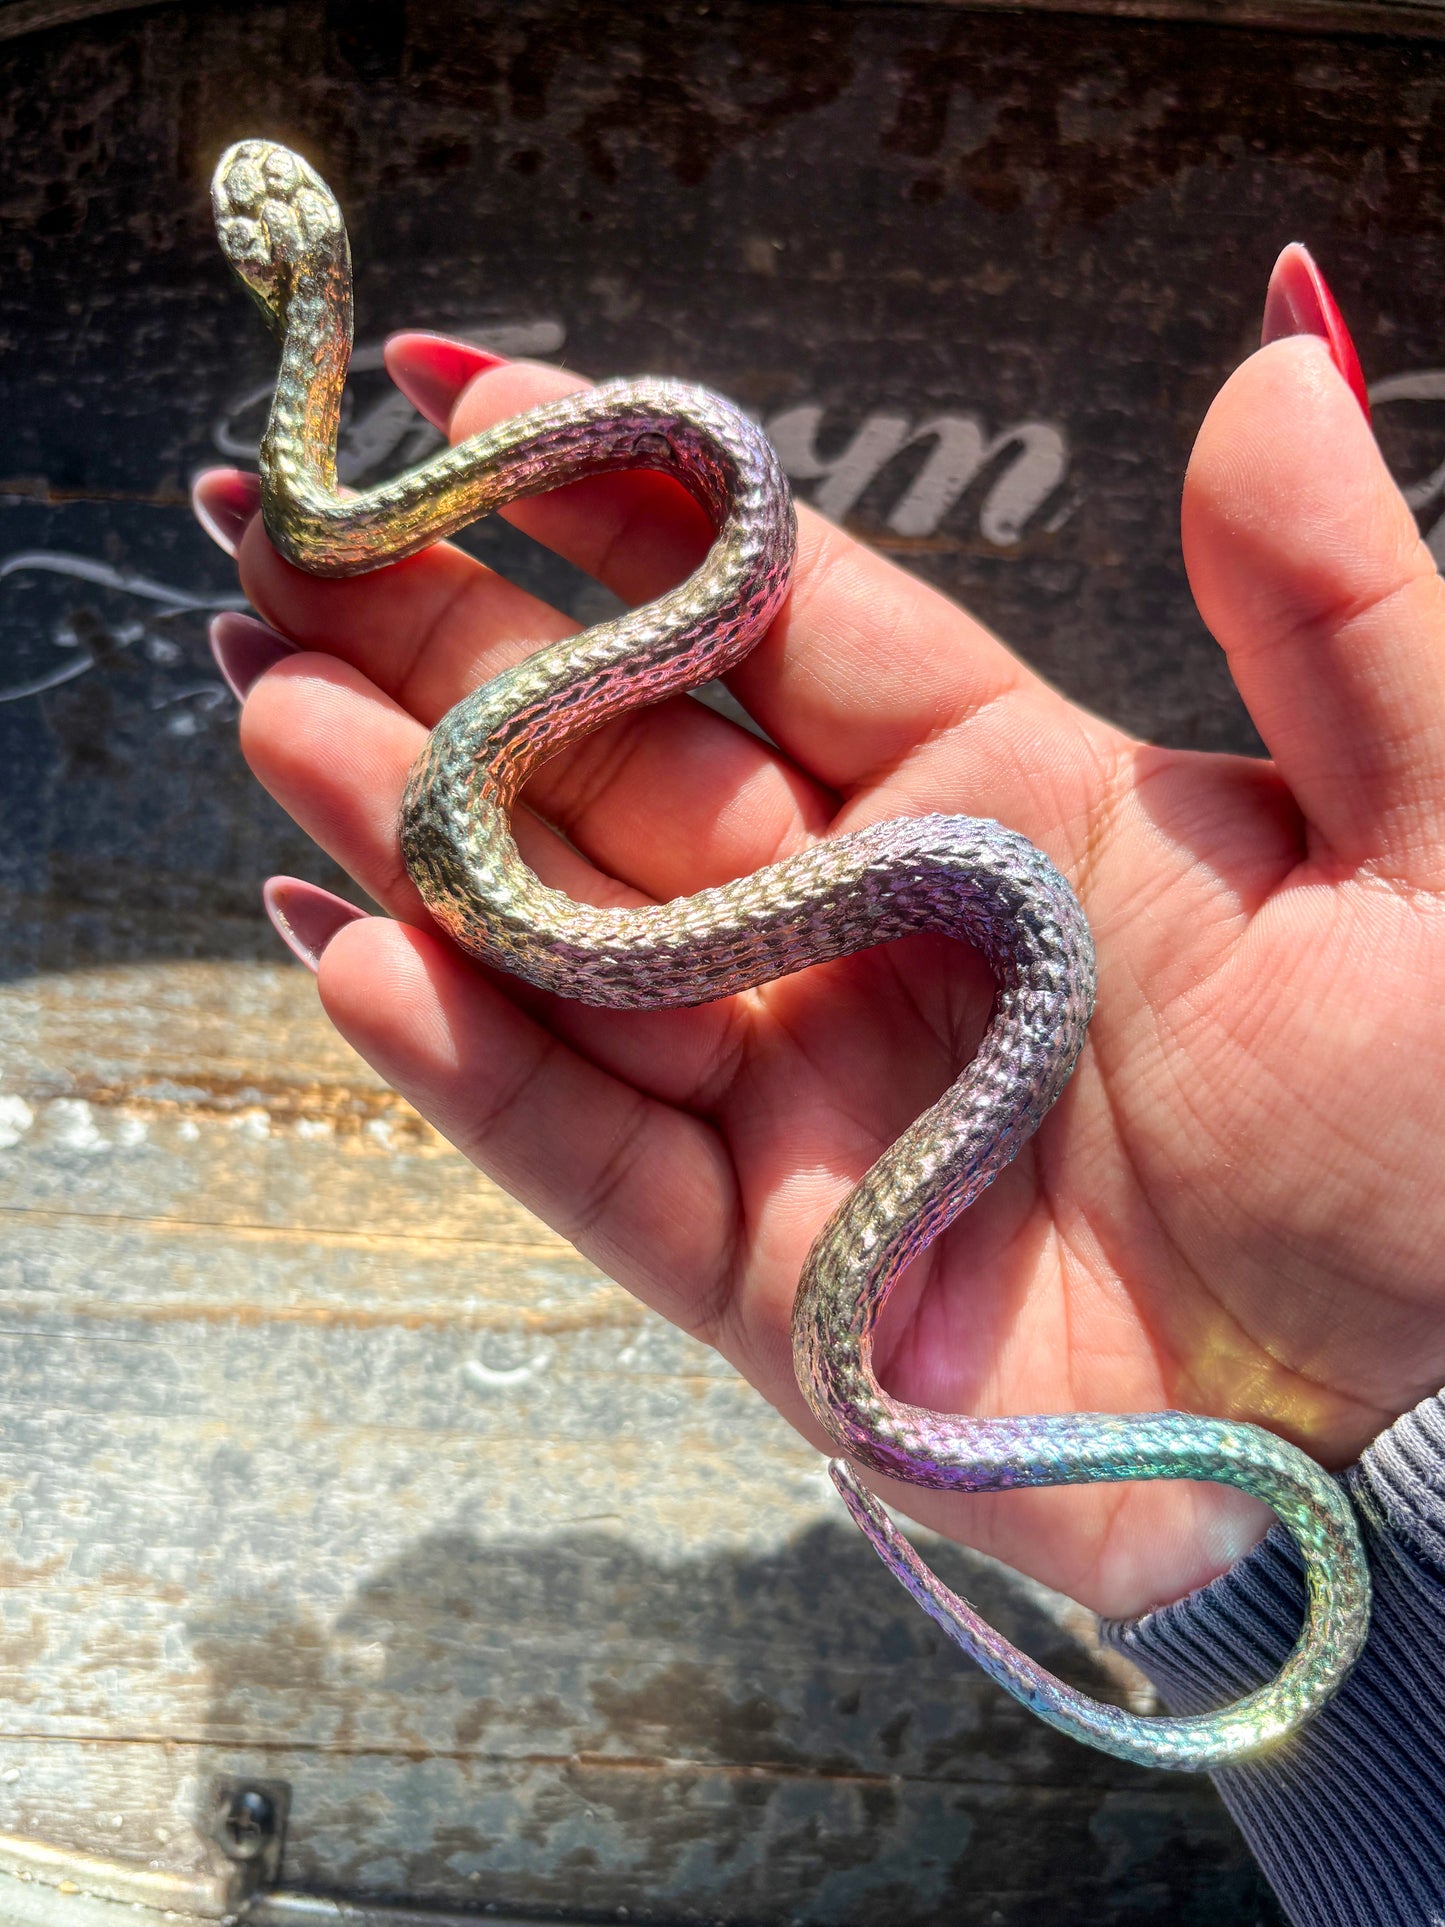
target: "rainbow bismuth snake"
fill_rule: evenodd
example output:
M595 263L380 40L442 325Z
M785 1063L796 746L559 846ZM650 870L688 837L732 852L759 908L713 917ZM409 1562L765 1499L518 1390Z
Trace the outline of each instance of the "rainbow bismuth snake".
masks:
M511 805L538 764L617 715L720 676L754 647L787 596L796 527L788 483L764 434L725 399L669 379L617 380L513 419L355 497L338 494L334 453L352 331L349 245L337 202L307 162L277 144L251 139L229 149L212 187L222 249L282 342L280 370L260 460L264 525L285 557L322 577L350 577L408 556L500 506L591 475L639 467L673 474L711 516L717 539L695 574L655 602L541 650L460 701L432 732L406 789L399 832L407 866L436 921L467 951L562 996L623 1009L701 1004L915 931L945 931L982 952L998 983L992 1019L976 1056L949 1090L877 1161L817 1237L800 1282L793 1322L796 1375L814 1413L844 1453L830 1469L848 1508L883 1560L935 1621L999 1683L1054 1726L1126 1760L1183 1769L1226 1765L1277 1741L1314 1713L1339 1686L1365 1640L1370 1588L1355 1520L1340 1487L1300 1451L1263 1429L1175 1412L967 1418L904 1405L881 1390L871 1364L873 1330L894 1279L1012 1160L1060 1093L1082 1044L1094 997L1094 953L1086 920L1067 882L1026 838L993 822L939 815L885 822L830 840L742 880L669 903L618 911L584 907L543 885L521 861L509 824ZM1199 1479L1227 1482L1271 1504L1303 1553L1309 1602L1300 1641L1276 1679L1237 1703L1202 1717L1144 1719L1075 1691L1030 1660L933 1576L856 1474L859 1465L919 1487L970 1492L1122 1480Z

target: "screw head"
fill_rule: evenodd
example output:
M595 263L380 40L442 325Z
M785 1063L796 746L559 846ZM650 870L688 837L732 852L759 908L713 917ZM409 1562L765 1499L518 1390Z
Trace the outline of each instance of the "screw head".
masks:
M221 1844L228 1855L236 1860L247 1861L260 1857L275 1835L277 1822L276 1807L270 1795L255 1787L243 1787L231 1793L222 1810L218 1831Z

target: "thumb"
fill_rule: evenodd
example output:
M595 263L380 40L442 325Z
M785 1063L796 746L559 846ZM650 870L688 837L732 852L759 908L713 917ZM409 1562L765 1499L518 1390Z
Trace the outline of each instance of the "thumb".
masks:
M1371 434L1353 349L1321 277L1301 247L1280 256L1266 309L1268 343L1228 380L1201 427L1186 479L1181 523L1186 564L1200 613L1223 648L1248 711L1305 819L1312 857L1342 871L1371 868L1418 886L1445 884L1445 586Z

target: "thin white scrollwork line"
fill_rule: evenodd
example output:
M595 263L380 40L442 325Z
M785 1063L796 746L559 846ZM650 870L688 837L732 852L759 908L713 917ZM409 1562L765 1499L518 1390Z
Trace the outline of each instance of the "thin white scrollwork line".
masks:
M118 568L97 559L59 550L23 550L0 558L0 579L27 571L57 574L126 593L176 611L243 610L250 606L242 595L191 591ZM39 695L77 679L96 666L96 657L88 653L73 657L48 672L19 683L0 686L0 704L9 704Z

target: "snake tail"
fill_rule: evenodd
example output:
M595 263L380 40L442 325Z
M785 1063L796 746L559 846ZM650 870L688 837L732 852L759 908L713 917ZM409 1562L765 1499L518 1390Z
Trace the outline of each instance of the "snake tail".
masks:
M579 904L543 883L521 859L510 824L519 790L543 761L619 715L723 675L760 640L787 597L797 535L789 484L764 433L725 398L672 379L617 380L523 414L356 495L338 491L335 450L352 336L350 253L340 207L309 164L277 143L250 139L227 151L212 184L218 234L227 258L281 341L280 371L261 453L262 513L273 544L296 565L324 577L352 576L404 558L502 506L595 474L642 468L674 475L706 511L716 538L691 577L655 601L515 661L455 706L432 731L406 785L398 832L405 863L433 918L467 951L555 994L606 1007L648 1009L705 1003L918 931L942 932L981 953L996 979L995 1004L979 1050L949 1090L884 1153L822 1229L806 1262L792 1320L796 1377L813 1412L844 1455L832 1471L848 1509L899 1581L986 1672L1053 1726L1129 1761L1180 1768L1219 1767L1290 1734L1338 1688L1366 1637L1370 1588L1358 1531L1343 1492L1310 1458L1265 1430L1176 1412L971 1418L905 1405L881 1389L871 1359L877 1320L898 1277L1018 1153L1063 1090L1083 1043L1096 992L1093 940L1073 891L1044 853L994 821L939 814L881 822L819 842L746 878L668 902L614 910ZM1233 1484L1273 1505L1304 1556L1309 1606L1297 1646L1276 1678L1233 1706L1189 1719L1145 1719L1077 1692L1019 1652L931 1573L860 1479L859 1467L923 1489L976 1492L1125 1480L1206 1479Z

